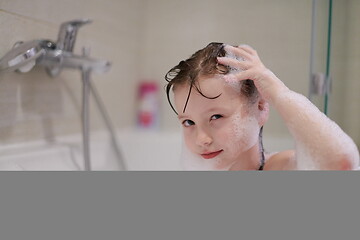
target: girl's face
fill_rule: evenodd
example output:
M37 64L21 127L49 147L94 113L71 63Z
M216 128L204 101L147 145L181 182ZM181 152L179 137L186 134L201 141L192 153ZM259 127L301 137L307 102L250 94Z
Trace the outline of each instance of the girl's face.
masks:
M207 165L210 164L212 169L227 170L236 165L238 169L256 169L259 165L259 151L258 140L260 127L263 123L260 116L258 106L258 102L252 104L244 97L240 95L240 83L227 84L219 75L211 78L202 78L198 80L199 88L204 95L208 97L214 97L221 94L218 98L212 99L208 99L203 96L193 88L187 105L184 114L183 110L189 90L189 85L177 86L174 92L175 107L179 114L178 117L183 129L184 140L187 148Z

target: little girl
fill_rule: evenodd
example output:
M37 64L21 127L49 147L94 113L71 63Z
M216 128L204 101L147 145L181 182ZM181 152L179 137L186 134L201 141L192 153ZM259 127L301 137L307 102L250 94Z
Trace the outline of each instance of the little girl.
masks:
M348 170L357 169L359 164L359 152L351 138L343 132L339 126L324 115L305 97L288 89L272 72L263 65L255 50L248 46L243 45L236 47L219 43L210 43L209 45L193 54L188 60L182 61L168 72L165 77L168 82L166 89L168 100L183 127L183 135L186 147L192 157L185 160L187 170L199 170L196 166L202 165L207 166L206 170ZM269 117L269 103L277 110L284 121L295 141L295 149L271 154L265 154L262 145L262 129ZM170 100L170 92L172 88L174 95L174 107Z

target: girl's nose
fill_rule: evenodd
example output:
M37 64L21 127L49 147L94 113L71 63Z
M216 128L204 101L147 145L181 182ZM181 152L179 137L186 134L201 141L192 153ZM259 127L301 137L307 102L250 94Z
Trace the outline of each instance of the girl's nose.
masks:
M196 142L197 145L200 146L206 146L210 145L213 141L212 137L210 135L203 131L199 131L197 135Z

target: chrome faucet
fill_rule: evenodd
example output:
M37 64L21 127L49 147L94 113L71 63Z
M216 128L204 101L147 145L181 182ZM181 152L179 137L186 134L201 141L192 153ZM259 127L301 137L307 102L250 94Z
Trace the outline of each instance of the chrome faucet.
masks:
M57 42L55 43L49 40L36 40L25 42L17 42L11 50L0 59L0 72L5 71L11 71L28 72L36 65L43 65L50 76L54 77L58 75L62 69L67 68L79 69L82 73L83 91L83 101L82 115L84 164L85 170L91 170L90 152L89 143L89 95L92 93L103 117L106 125L110 133L115 152L119 159L119 163L122 168L126 170L126 166L121 155L121 152L116 141L114 128L106 111L103 103L100 97L97 93L95 86L91 83L90 74L92 72L102 73L108 71L111 65L110 62L103 60L96 60L89 57L89 49L83 49L82 55L77 55L73 53L74 46L78 30L82 26L91 22L91 20L85 19L65 22L61 24L58 36Z
M82 20L75 20L62 23L59 32L57 42L55 43L49 40L36 40L25 42L19 42L14 45L13 49L8 52L4 57L0 59L0 71L12 71L16 70L20 72L29 72L36 64L45 66L46 69L49 75L53 77L57 76L64 68L71 68L83 70L88 70L100 73L108 71L111 65L110 62L103 60L97 60L90 58L86 55L77 55L73 53L73 50L77 34L79 28L84 25L93 22L87 18Z
M91 70L96 72L101 73L105 72L109 70L111 64L107 61L101 60L97 60L90 58L86 55L77 55L73 54L73 50L75 43L76 38L79 28L84 25L93 22L88 19L76 20L65 22L61 24L55 49L51 51L47 51L43 58L40 59L39 63L45 66L47 73L53 77L57 76L62 70L64 68L71 68L83 70Z

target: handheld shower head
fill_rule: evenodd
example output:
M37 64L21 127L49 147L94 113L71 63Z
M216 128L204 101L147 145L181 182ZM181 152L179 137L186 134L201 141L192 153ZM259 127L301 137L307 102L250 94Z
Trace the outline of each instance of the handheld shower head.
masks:
M35 65L37 59L41 57L45 54L47 49L55 49L55 44L48 40L34 40L23 43L19 42L14 45L13 49L8 52L4 57L0 59L0 71L13 71L17 70L21 72L27 72L31 70Z

